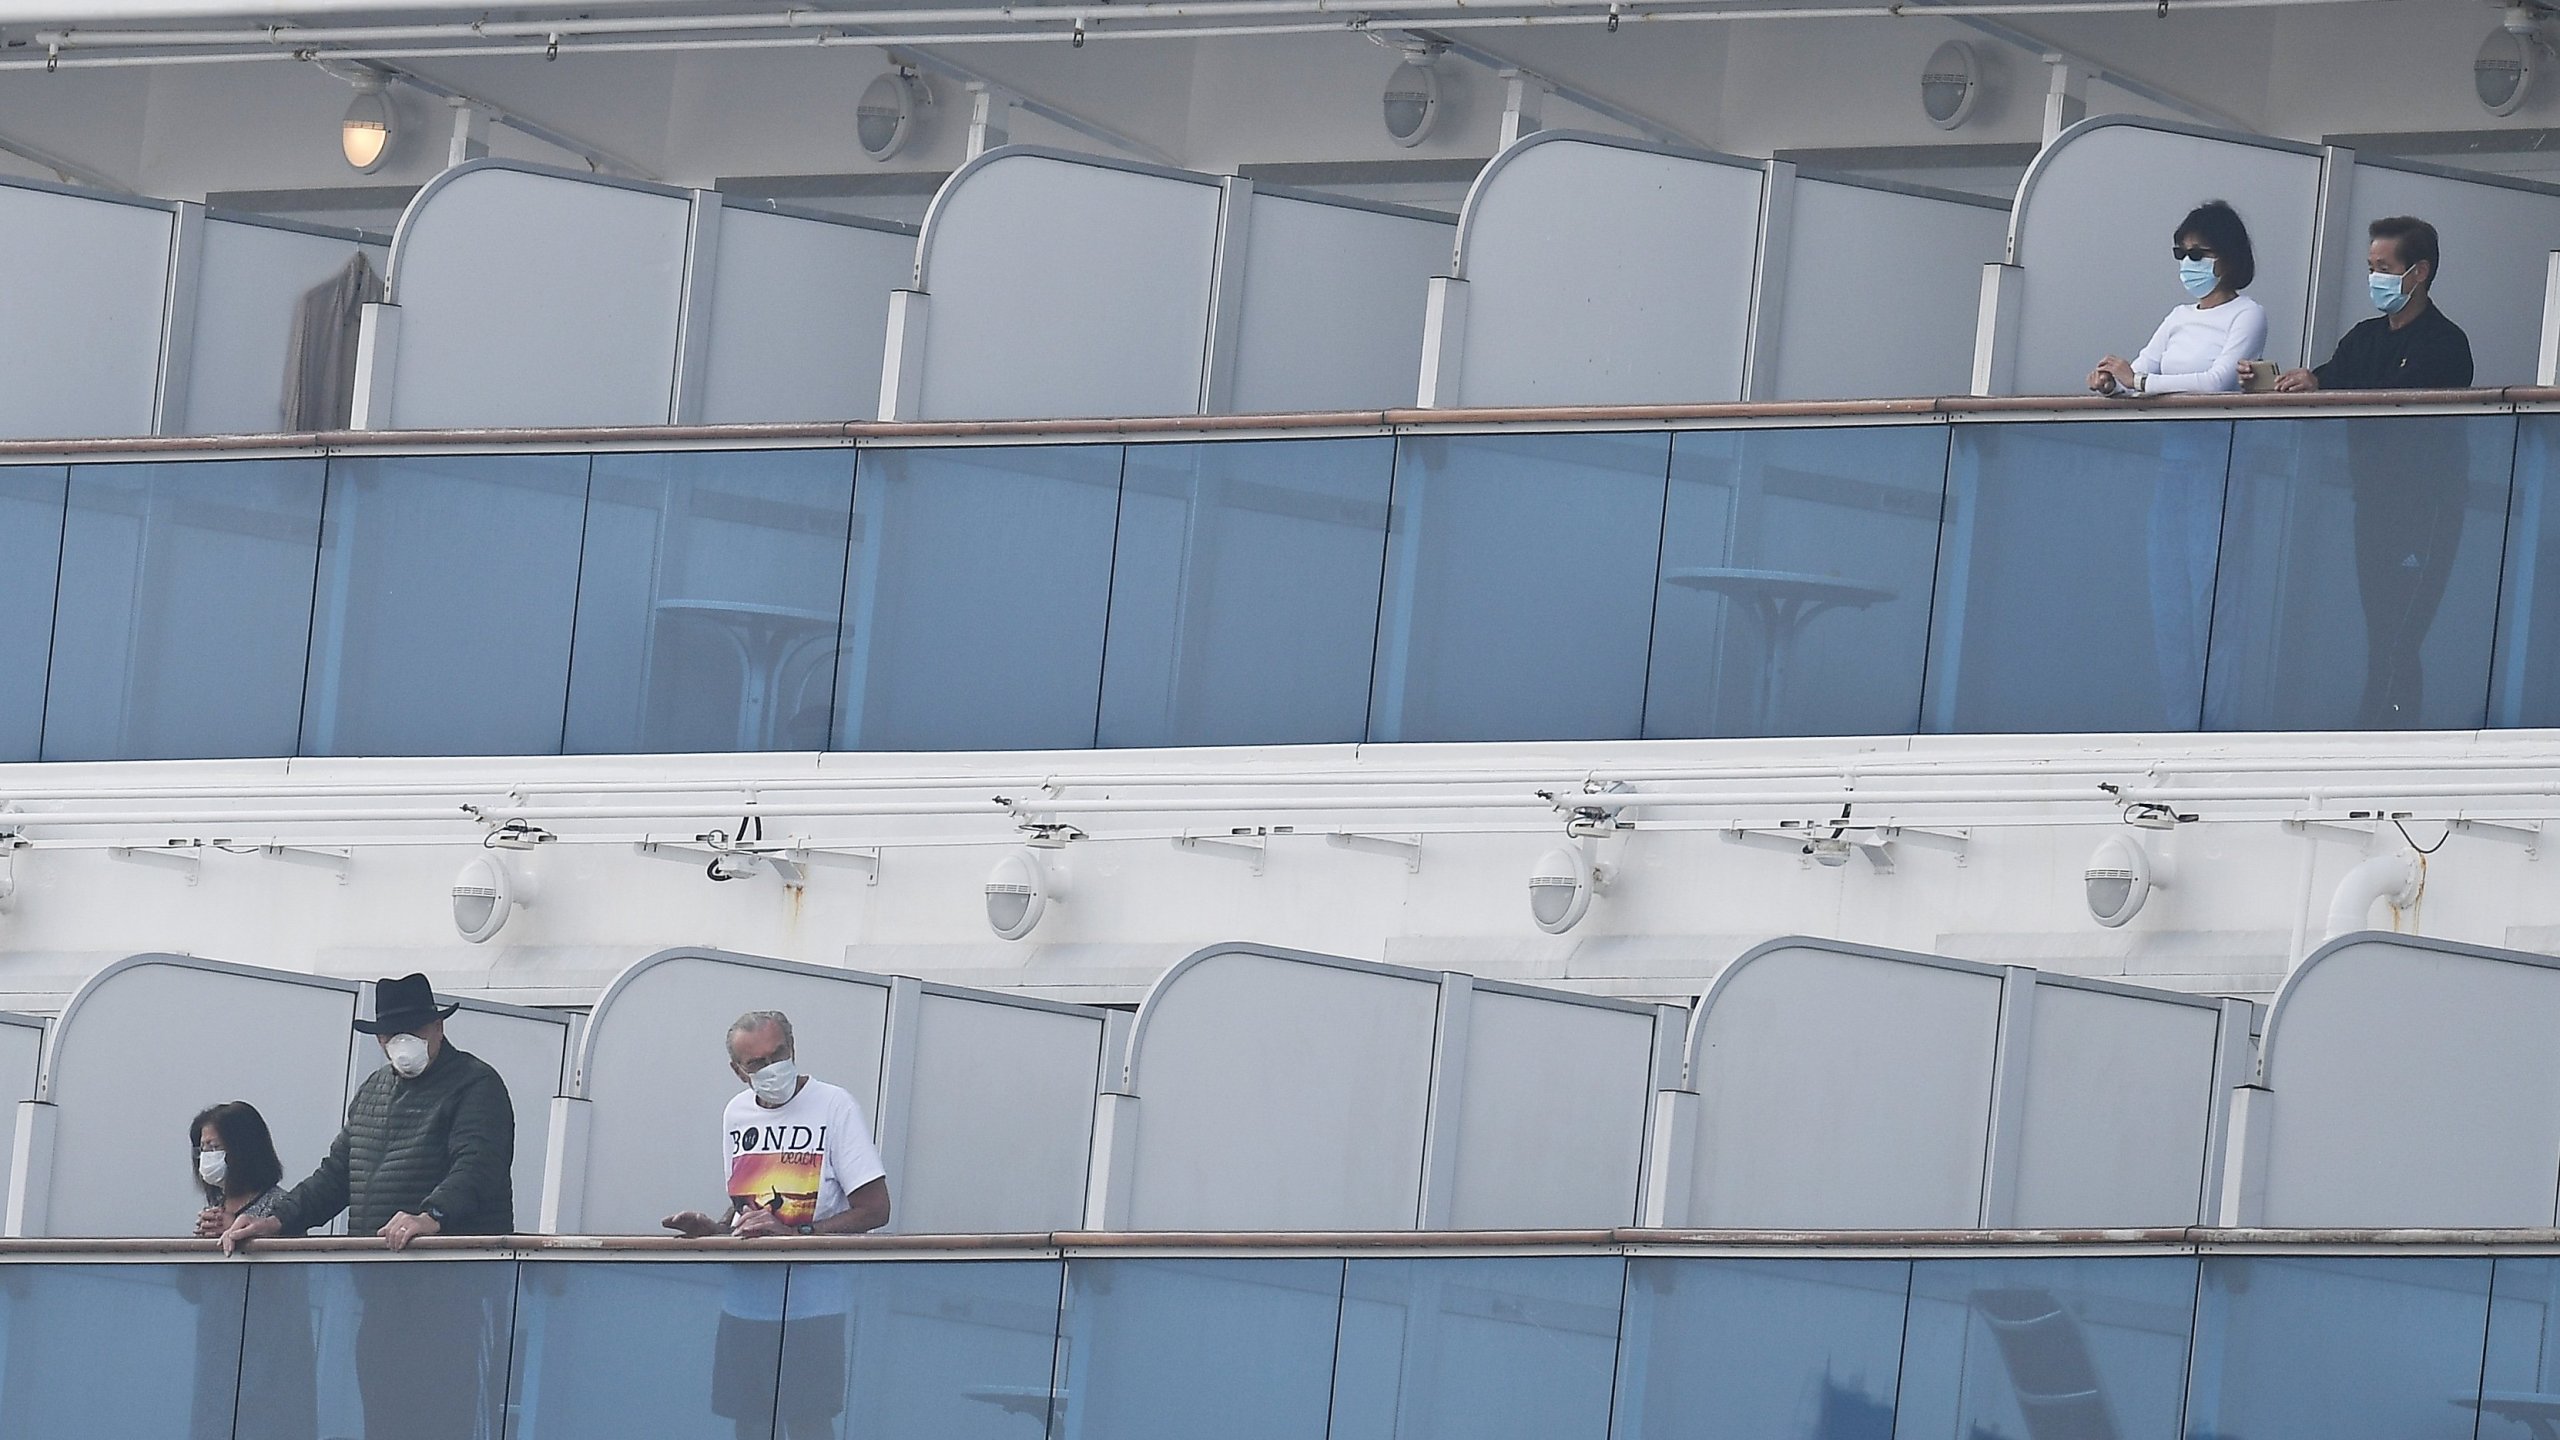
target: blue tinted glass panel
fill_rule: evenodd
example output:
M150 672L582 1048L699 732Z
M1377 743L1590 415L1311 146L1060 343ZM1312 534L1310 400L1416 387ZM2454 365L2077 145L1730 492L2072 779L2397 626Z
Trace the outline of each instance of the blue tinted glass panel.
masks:
M1421 1437L1463 1436L1481 1440L1606 1440L1625 1262L1604 1256L1439 1260L1352 1260L1348 1265L1328 1440L1417 1440Z
M314 1435L348 1440L440 1440L501 1434L517 1266L494 1260L427 1263L264 1264L252 1265L237 1434L262 1440L301 1440Z
M1903 1261L1830 1260L1780 1261L1640 1259L1630 1260L1614 1433L1621 1440L1890 1440L1892 1433L1910 1267Z
M2478 728L2484 720L2515 424L2510 416L2249 421L2236 426L2222 558L2217 583L2205 725L2212 730L2300 730Z
M916 1436L947 1440L1021 1440L1042 1435L1049 1422L1063 1266L1049 1261L930 1262L794 1264L782 1354L779 1409L785 1436Z
M704 752L824 749L829 735L853 484L853 450L595 455L579 584L566 748L573 753Z
M0 1435L15 1437L181 1437L185 1440L222 1440L232 1434L247 1276L242 1267L90 1264L82 1266L0 1265Z
M1129 447L1113 572L1100 742L1104 747L1358 742L1365 733L1394 442L1381 438Z
M1369 737L1372 741L1475 741L1637 738L1642 730L1646 668L1670 448L1668 434L1410 436L1399 443Z
M2274 1436L2317 1436L2324 1440L2471 1440L2480 1386L2491 1266L2486 1258L2280 1258L2223 1256L2204 1260L2186 1432L2189 1440L2244 1440Z
M561 743L587 481L586 456L454 456L336 459L330 467L303 739L304 753L316 755L517 755L558 753Z
M2184 1402L2198 1263L2189 1257L1921 1261L1915 1264L1895 1429L1896 1440L2044 1440L2049 1437L2175 1436Z
M837 730L839 749L898 751L1090 747L1094 746L1122 456L1118 446L887 450L863 451L858 477Z
M47 675L52 639L67 476L65 467L0 466L0 763L36 760L40 755Z
M521 1275L516 1305L507 1435L515 1440L618 1440L639 1434L674 1440L731 1440L736 1434L768 1435L773 1425L775 1382L782 1338L785 1267L779 1264L578 1263L527 1265Z
M45 759L68 760L289 756L296 753L321 520L324 462L315 459L81 466L71 476L57 629L60 639L46 702Z
M2495 1261L2486 1360L2483 1368L2478 1440L2546 1440L2560 1424L2560 1261L2545 1257L2501 1258Z
M1687 432L1674 439L1645 716L1647 737L1906 734L1917 729L1945 475L1948 433L1936 426Z
M1931 634L1924 726L1931 733L2186 731L2199 725L2208 627L2231 426L2222 422L2116 421L1956 426Z
M2498 619L2490 725L2505 727L2560 727L2560 415L2521 416Z
M1063 1395L1049 1433L1053 1440L1194 1440L1305 1440L1325 1434L1344 1263L1332 1259L1176 1260L1077 1260L1068 1267L1067 1301L1059 1348Z

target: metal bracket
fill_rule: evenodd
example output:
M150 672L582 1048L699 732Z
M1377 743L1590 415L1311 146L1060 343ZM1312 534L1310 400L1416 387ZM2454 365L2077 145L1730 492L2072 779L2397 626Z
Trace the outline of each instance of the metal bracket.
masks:
M2457 817L2448 823L2453 830L2484 838L2522 845L2527 861L2537 861L2539 857L2539 843L2543 833L2543 822L2488 821Z
M18 851L29 848L32 843L19 833L0 834L0 914L8 910L15 890L14 857Z
M1246 862L1255 876L1264 874L1268 843L1267 836L1273 831L1260 827L1249 828L1221 834L1193 834L1189 832L1173 837L1172 842L1179 849Z
M2288 818L2281 822L2287 831L2316 841L2324 840L2370 844L2378 832L2379 824L2372 821L2341 821L2311 818ZM2407 818L2404 811L2399 818Z
M1383 835L1352 832L1335 832L1327 835L1325 843L1335 848L1379 854L1402 860L1408 873L1419 873L1423 844L1421 834Z
M332 871L341 886L348 883L352 862L352 850L293 846L271 842L257 847L256 853L278 860Z
M1943 851L1952 855L1956 866L1963 867L1968 864L1971 833L1970 827L1947 830L1925 829L1901 826L1881 827L1877 833L1882 839L1906 841L1912 844Z
M1539 798L1549 801L1565 818L1567 836L1578 839L1598 839L1636 828L1629 812L1638 804L1630 786L1621 780L1577 790L1560 787L1536 792Z
M812 864L829 864L862 871L866 886L879 885L883 851L879 846L847 849L813 849L797 838L790 846L778 852L761 852L769 862L788 863L803 867Z
M195 886L200 882L202 840L172 840L159 847L110 846L107 852L109 858L120 861L175 870L183 874L186 885Z

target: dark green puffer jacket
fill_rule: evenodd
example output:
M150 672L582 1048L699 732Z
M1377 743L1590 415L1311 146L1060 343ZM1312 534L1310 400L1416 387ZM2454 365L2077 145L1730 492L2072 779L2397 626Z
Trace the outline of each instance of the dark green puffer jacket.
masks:
M430 1066L415 1079L404 1079L387 1064L364 1079L350 1102L344 1127L317 1170L280 1200L275 1211L290 1233L297 1227L315 1231L345 1209L349 1235L373 1236L397 1213L421 1213L432 1204L444 1214L442 1234L508 1234L513 1230L512 1179L515 1116L503 1079L492 1066L448 1043Z

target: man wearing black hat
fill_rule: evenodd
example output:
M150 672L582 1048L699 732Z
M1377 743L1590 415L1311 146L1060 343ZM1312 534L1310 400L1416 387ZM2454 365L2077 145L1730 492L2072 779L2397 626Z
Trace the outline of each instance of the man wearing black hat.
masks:
M237 1220L221 1238L226 1253L256 1238L318 1229L345 1210L351 1234L377 1234L395 1251L424 1234L499 1235L511 1232L514 1113L504 1081L492 1065L447 1043L443 1021L459 1007L437 1005L427 976L377 980L373 1020L356 1019L354 1029L377 1038L387 1063L363 1080L349 1104L345 1124L318 1169L275 1204L273 1216ZM486 1345L489 1321L473 1288L406 1267L357 1266L354 1278L362 1308L355 1338L356 1377L368 1436L452 1440L472 1435L481 1422L477 1362Z
M247 1241L284 1232L316 1230L346 1210L350 1234L378 1234L396 1251L423 1234L496 1235L511 1232L514 1111L503 1079L490 1064L446 1043L443 1021L459 1007L438 1007L427 977L414 974L376 982L374 1020L356 1019L356 1031L377 1037L388 1063L363 1080L349 1103L345 1125L316 1171L277 1202L272 1216L240 1219L222 1237L226 1253Z

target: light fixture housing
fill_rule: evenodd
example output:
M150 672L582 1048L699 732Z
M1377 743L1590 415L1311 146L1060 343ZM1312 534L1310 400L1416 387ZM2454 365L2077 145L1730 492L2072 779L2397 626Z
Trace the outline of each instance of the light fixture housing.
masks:
M356 93L341 123L341 148L344 161L360 173L371 174L380 170L390 155L396 137L395 118L383 80L367 74L353 81Z
M2092 919L2105 928L2120 928L2141 912L2151 892L2166 885L2165 867L2155 861L2138 838L2128 835L2111 835L2100 843L2083 869L2084 902Z
M2514 7L2508 14L2523 10L2527 18L2521 33L2513 23L2504 24L2485 38L2474 62L2475 94L2482 106L2495 116L2513 115L2527 100L2537 66L2539 45L2529 7Z
M1610 867L1598 863L1589 844L1554 848L1542 855L1531 871L1527 884L1531 918L1540 930L1550 934L1562 934L1572 929L1587 915L1596 897L1607 892L1612 878Z
M901 65L874 78L865 88L856 104L856 139L864 155L875 162L886 161L902 152L915 138L932 99L915 71Z
M474 944L487 943L502 931L515 908L531 903L531 883L498 855L485 852L466 861L450 888L453 924L463 939Z
M1009 941L1023 940L1039 925L1049 906L1064 899L1067 877L1065 867L1043 855L1041 851L1027 846L1009 853L999 860L984 882L983 893L987 923L999 938Z
M1963 125L1976 107L1982 88L1981 71L1978 56L1971 46L1961 41L1947 41L1935 49L1922 69L1920 92L1923 109L1932 123L1941 130L1953 130Z
M1391 74L1382 95L1382 121L1389 137L1401 147L1417 146L1431 133L1443 108L1438 77L1429 50L1407 51L1407 57Z

